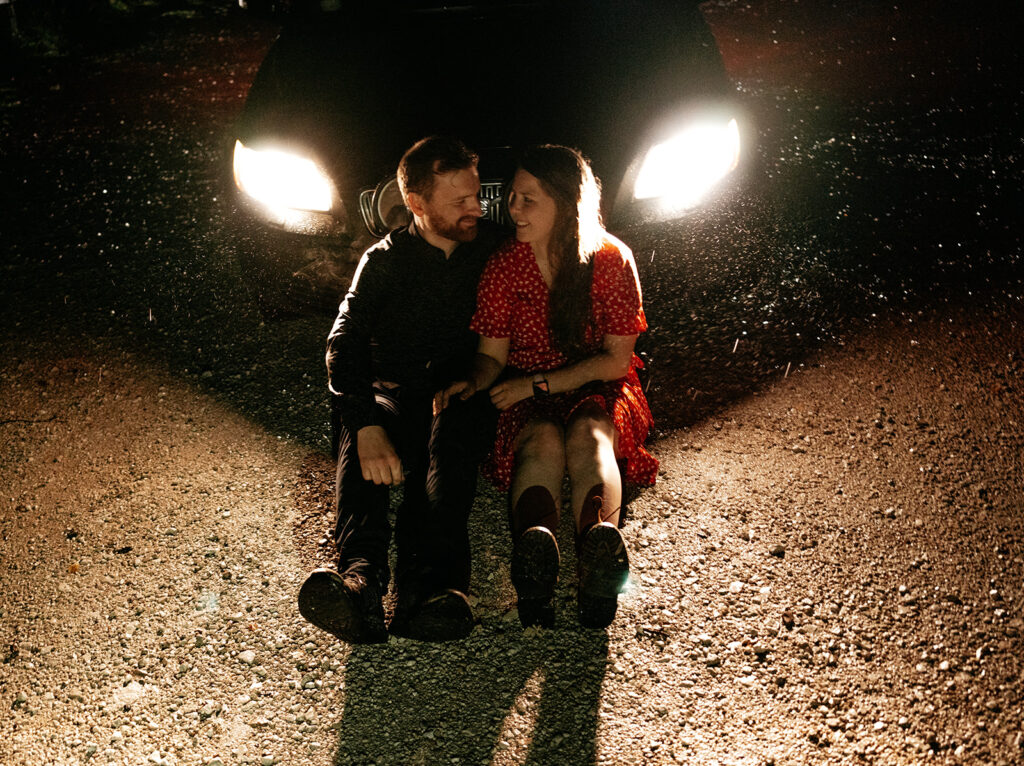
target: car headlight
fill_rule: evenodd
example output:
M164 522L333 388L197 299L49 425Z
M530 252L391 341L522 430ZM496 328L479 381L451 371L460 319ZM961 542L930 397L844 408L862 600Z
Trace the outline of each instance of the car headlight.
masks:
M236 141L233 160L235 182L240 189L259 203L276 210L287 209L326 212L332 209L332 182L311 159L279 150L254 150Z
M692 207L721 179L738 165L740 147L739 130L735 118L727 121L711 121L694 123L667 141L654 146L646 153L634 186L634 198L638 200L660 198L666 206L682 209Z

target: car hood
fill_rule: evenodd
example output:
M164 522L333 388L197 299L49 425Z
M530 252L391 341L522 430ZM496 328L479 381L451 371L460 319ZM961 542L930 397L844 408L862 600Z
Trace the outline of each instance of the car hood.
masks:
M672 117L696 103L723 99L730 92L717 47L695 3L592 0L585 2L486 3L438 10L428 3L353 4L287 25L270 51L254 83L238 127L240 139L251 146L276 145L309 154L329 171L342 194L351 194L392 173L405 148L427 134L457 135L483 154L482 176L503 177L508 167L487 167L492 148L515 148L541 141L576 145L593 160L595 171L610 192L642 146L649 143Z

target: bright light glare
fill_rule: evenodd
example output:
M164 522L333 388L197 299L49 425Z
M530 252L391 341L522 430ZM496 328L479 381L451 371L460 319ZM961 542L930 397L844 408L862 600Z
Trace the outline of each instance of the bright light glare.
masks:
M236 183L240 189L257 201L275 210L285 209L329 212L331 208L331 182L312 160L297 155L275 150L253 150L236 141L234 152L234 174Z
M699 123L692 125L668 141L652 147L646 155L634 187L634 198L639 199L661 198L667 206L683 209L692 207L722 178L737 166L739 157L739 132L736 120L732 119L727 123Z

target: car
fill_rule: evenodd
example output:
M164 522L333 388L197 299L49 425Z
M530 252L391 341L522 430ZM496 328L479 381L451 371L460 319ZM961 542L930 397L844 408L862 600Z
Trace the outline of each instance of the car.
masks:
M481 155L482 203L488 218L505 217L504 195L518 149L534 143L559 143L577 147L590 158L603 187L604 217L612 228L626 221L655 221L685 215L738 166L748 130L736 106L716 43L696 3L681 0L469 0L449 5L433 0L383 0L373 3L326 0L312 4L291 4L278 37L259 68L236 126L231 161L238 215L247 228L243 258L264 309L270 313L306 305L334 310L363 248L409 220L395 182L395 168L405 149L424 135L445 134L458 136Z

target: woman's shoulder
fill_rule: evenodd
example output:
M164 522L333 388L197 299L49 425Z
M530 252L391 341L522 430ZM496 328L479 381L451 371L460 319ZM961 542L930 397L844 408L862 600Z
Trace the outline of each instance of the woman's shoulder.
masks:
M489 267L494 267L510 265L521 259L527 254L531 252L528 244L519 242L514 237L510 237L498 246L489 259Z
M634 264L633 252L624 242L608 232L603 238L600 249L594 254L595 264L607 267L625 266Z

